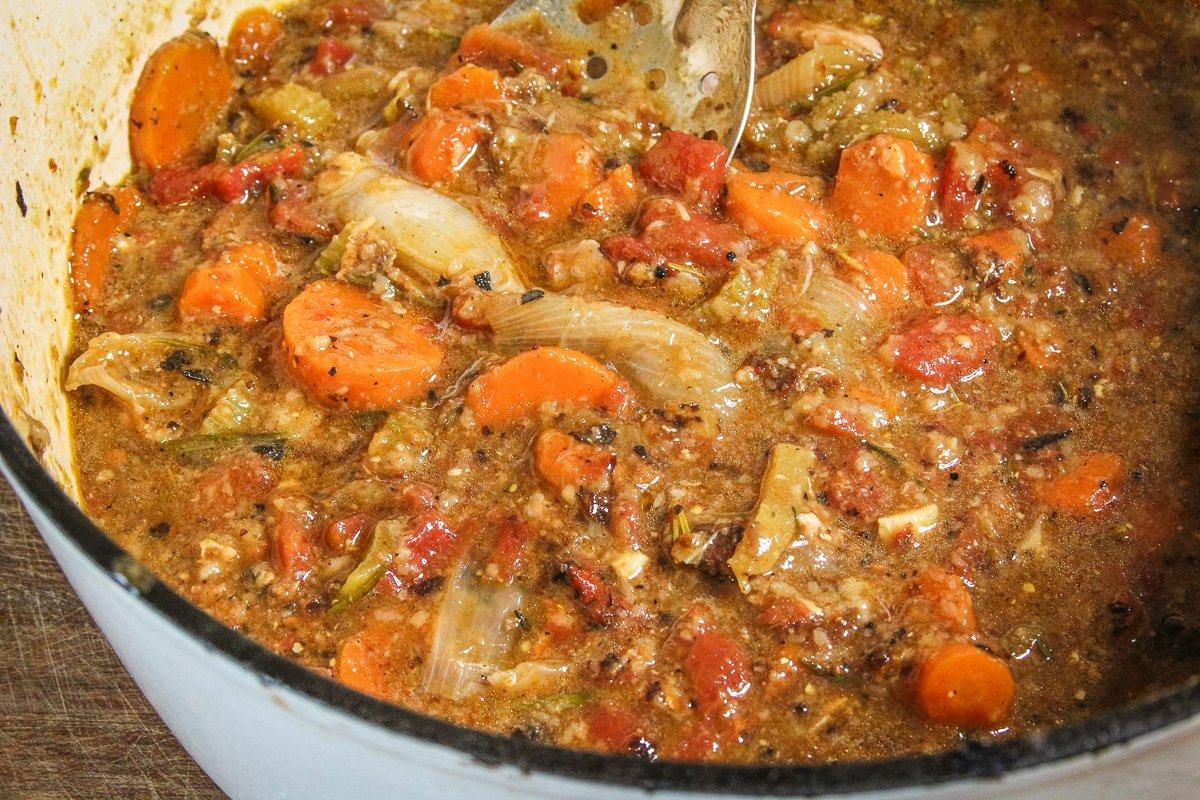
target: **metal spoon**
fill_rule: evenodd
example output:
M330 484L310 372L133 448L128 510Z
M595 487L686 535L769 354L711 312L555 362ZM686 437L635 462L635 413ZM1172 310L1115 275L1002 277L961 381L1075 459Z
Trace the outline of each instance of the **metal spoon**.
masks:
M553 36L579 42L591 54L586 69L587 88L601 92L607 85L639 76L655 92L668 127L722 142L733 153L741 137L749 114L754 78L754 22L755 0L635 0L590 23L581 19L577 0L516 0L498 16L493 24L502 27L524 24L539 18Z

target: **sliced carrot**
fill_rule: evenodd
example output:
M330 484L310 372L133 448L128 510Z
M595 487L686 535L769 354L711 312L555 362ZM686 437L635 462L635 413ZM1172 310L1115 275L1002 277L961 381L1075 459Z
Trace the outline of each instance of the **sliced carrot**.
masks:
M412 313L402 314L369 293L341 281L324 280L308 285L283 311L283 340L291 372L321 403L354 410L383 410L397 407L427 391L436 380L444 349L433 340L434 328L428 321Z
M544 347L524 352L489 370L475 380L468 389L466 403L478 424L497 427L509 424L536 412L543 404L552 403L568 405L591 406L613 412L621 410L628 400L631 390L629 384L618 375L591 357L578 351L555 347Z
M386 670L388 637L384 635L376 628L369 627L358 634L348 637L339 643L333 674L336 680L349 687L363 693L382 698L386 698Z
M496 101L502 99L503 93L500 74L494 70L472 64L466 64L450 74L442 77L429 88L429 105L433 108L450 108L482 102Z
M476 153L486 137L486 130L481 121L461 111L449 110L429 114L414 126L403 139L408 152L408 168L417 179L428 184L450 181L462 170Z
M212 265L195 270L186 278L179 300L179 316L186 321L213 319L222 319L246 324L266 319L269 303L268 293L281 282L280 266L273 249L266 242L248 242L229 247L222 251Z
M133 95L130 114L129 139L132 158L140 169L151 171L198 158L233 94L232 74L215 41L204 33L188 32L165 43L152 54L144 67Z
M1133 214L1113 221L1101 231L1100 239L1104 250L1110 259L1137 272L1144 272L1153 269L1159 262L1162 256L1163 240L1162 232L1157 222L1147 216L1140 214Z
M756 173L748 171L739 171L729 176L724 207L728 217L753 237L770 243L800 246L820 239L828 226L827 214L820 205L802 194L811 179L800 175L779 171Z
M535 172L539 178L527 188L518 206L518 214L529 224L554 224L567 220L588 190L599 181L602 175L601 163L595 151L582 137L572 134L548 134L541 139L537 147Z
M954 642L945 644L923 659L918 670L915 697L918 708L929 720L965 728L987 728L999 726L1009 714L1014 694L1014 682L1010 669L1002 660L968 644Z
M922 152L910 141L885 134L880 134L846 148L842 153L831 201L834 211L857 227L872 233L893 237L907 236L924 223L930 211L935 182L934 162L930 156Z
M560 490L564 488L598 487L607 478L615 463L615 455L608 449L578 441L560 430L548 429L538 436L534 448L534 464L537 471L546 481Z
M495 30L491 26L484 24L473 27L464 33L452 61L459 64L472 63L511 73L526 68L534 69L551 78L558 76L567 67L564 60L546 51L532 45L512 35Z
M925 605L930 616L950 632L957 634L970 634L976 631L976 622L971 594L962 578L940 567L928 567L915 574L912 584L917 596Z
M76 215L72 239L71 271L76 311L86 313L94 310L105 290L117 237L126 231L144 202L141 193L130 187L120 187L103 192L88 194Z
M609 172L601 181L590 188L581 198L575 210L575 219L581 222L609 222L632 215L636 210L641 197L641 192L632 165L624 164Z
M907 268L897 257L885 251L870 249L857 249L841 254L841 262L847 272L851 274L852 281L861 287L876 305L882 308L889 309L903 305L909 299L909 280Z
M210 266L196 269L186 277L180 296L178 308L181 321L193 321L219 319L242 324L248 324L264 320L268 310L268 301L262 285L247 271Z
M1074 516L1085 517L1100 514L1119 499L1119 491L1124 481L1125 463L1122 457L1114 453L1100 451L1084 455L1064 473L1039 484L1035 492L1042 502L1055 509Z
M247 10L236 18L229 34L226 49L226 57L235 70L241 72L258 73L264 71L269 64L275 48L284 33L283 23L279 15L265 8L260 7Z
M960 243L960 247L966 254L978 276L984 280L1015 280L1020 277L1021 271L1032 250L1029 235L1018 228L1003 228L963 239Z

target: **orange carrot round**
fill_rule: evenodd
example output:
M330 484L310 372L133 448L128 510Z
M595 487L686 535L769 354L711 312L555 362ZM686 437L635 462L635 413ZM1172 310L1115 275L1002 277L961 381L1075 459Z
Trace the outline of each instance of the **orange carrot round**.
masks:
M429 89L429 105L433 108L451 108L475 103L500 100L503 95L501 77L497 71L471 64L466 64L435 82Z
M237 17L229 34L226 50L226 58L234 68L240 72L259 73L268 66L275 47L284 34L284 25L279 15L265 8L260 7L247 10Z
M729 177L724 205L727 215L745 231L760 240L775 244L790 244L798 246L818 240L823 236L828 224L826 212L819 204L805 197L801 193L809 179L804 176L778 171L759 173L739 171Z
M536 156L539 179L530 186L519 204L518 212L525 221L532 224L555 224L568 218L590 188L600 180L603 174L600 160L592 147L582 137L572 134L547 134L538 144Z
M165 43L152 54L144 67L133 95L130 113L129 140L132 158L139 168L150 171L196 159L233 93L232 74L215 41L203 33L188 32Z
M1014 682L1010 669L1002 660L968 644L953 642L942 646L922 660L917 675L914 699L920 711L932 721L967 728L989 728L999 726L1009 714L1014 694Z
M567 487L579 488L585 486L594 487L601 483L610 472L615 462L615 457L612 452L604 448L578 441L566 433L555 429L548 429L538 436L534 448L534 464L537 471L546 481L560 490Z
M194 270L185 281L179 300L179 316L184 320L222 319L245 324L265 320L268 311L270 291L276 288L281 281L280 266L274 251L266 242L256 241L234 245L223 250L212 265Z
M1118 499L1125 472L1124 458L1114 453L1108 452L1093 452L1083 456L1067 471L1038 485L1036 493L1041 501L1053 508L1073 516L1085 517L1101 514Z
M385 698L387 683L385 666L388 638L377 629L367 628L358 634L342 640L339 644L333 672L335 679L348 687L368 695Z
M881 134L847 147L842 154L831 199L833 210L857 227L872 233L893 237L907 236L924 223L930 210L935 181L934 161L930 156L922 152L910 141L885 134Z
M467 390L466 404L478 424L497 427L512 423L535 412L545 403L596 407L613 412L619 411L626 403L630 394L630 385L618 375L591 357L578 351L555 347L542 347L519 354L491 369L476 379Z
M636 210L641 197L641 192L632 166L626 163L609 172L605 178L584 193L575 209L575 220L582 222L610 222L623 216L632 215Z
M405 145L408 150L408 167L414 177L426 184L450 181L469 162L485 139L485 131L480 121L461 111L450 110L428 114L405 135Z
M909 281L907 268L897 257L885 251L870 249L855 249L845 254L842 260L843 266L862 287L874 303L883 308L894 308L902 305L909 299Z
M1110 259L1137 272L1149 271L1157 265L1162 256L1163 238L1161 228L1153 219L1141 214L1133 214L1115 220L1103 229L1100 236L1103 249Z
M436 380L444 349L433 340L434 328L429 322L411 313L403 315L376 297L349 284L334 280L324 280L308 285L283 311L283 341L292 374L316 399L327 405L355 410L384 410L394 408L426 392Z
M141 194L134 188L121 187L98 193L88 194L76 215L72 239L71 270L76 310L84 314L94 310L106 287L117 237L126 231L143 202Z

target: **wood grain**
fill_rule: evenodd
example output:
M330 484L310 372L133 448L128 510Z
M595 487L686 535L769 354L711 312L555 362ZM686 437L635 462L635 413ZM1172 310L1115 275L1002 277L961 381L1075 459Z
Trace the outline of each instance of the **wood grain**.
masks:
M72 590L7 484L0 477L0 800L57 800L68 798L130 798L157 800L224 798L223 794L193 762L156 715L114 655Z

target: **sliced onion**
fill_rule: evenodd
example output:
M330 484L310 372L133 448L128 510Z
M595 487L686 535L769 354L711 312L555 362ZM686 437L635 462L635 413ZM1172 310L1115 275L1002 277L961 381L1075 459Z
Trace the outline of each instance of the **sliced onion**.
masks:
M831 273L823 270L815 270L801 304L824 326L831 328L852 326L865 318L869 307L866 296L861 290Z
M547 293L532 302L521 302L521 296L482 292L477 306L502 347L518 349L541 345L554 345L576 349L609 361L645 395L657 402L676 404L696 404L701 408L726 415L740 404L739 387L732 381L732 364L717 344L696 330L663 315L612 303Z
M374 166L355 153L343 153L318 179L318 187L343 225L350 225L373 217L381 233L399 254L402 268L426 286L431 287L443 279L468 287L480 273L487 273L492 290L520 292L526 287L499 238L467 208L449 197Z
M862 54L837 46L819 46L802 54L765 76L756 83L754 91L754 102L757 108L770 108L789 103L811 106L822 93L845 84L868 66L871 60Z
M446 589L438 615L429 657L426 663L421 687L423 691L453 700L461 700L481 690L487 676L497 672L508 658L516 641L518 611L524 599L524 591L514 586L485 584L480 581L473 566L465 564L459 567Z

